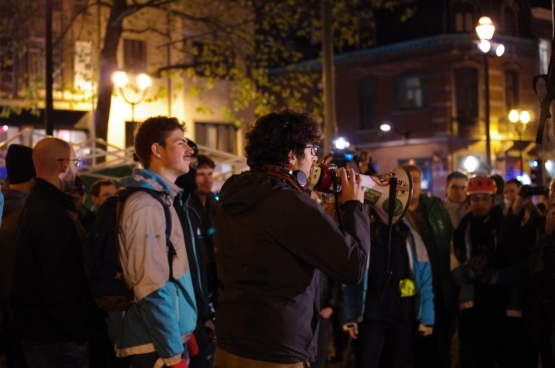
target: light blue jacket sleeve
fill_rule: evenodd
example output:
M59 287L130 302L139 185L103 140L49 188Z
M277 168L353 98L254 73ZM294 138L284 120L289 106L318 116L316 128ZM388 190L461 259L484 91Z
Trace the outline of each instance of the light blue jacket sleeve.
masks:
M432 277L431 266L429 262L416 262L415 272L419 274L416 275L419 281L419 290L418 290L420 301L420 306L417 318L419 323L430 326L433 326L435 322L434 296L432 284Z
M0 192L0 224L1 226L2 218L4 203L4 197L2 192Z

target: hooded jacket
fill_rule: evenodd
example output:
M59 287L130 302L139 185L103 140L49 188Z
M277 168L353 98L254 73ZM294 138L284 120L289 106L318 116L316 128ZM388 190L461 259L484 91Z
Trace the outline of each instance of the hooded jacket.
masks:
M156 352L168 367L181 361L185 343L189 340L190 334L196 328L197 312L194 293L181 224L173 204L174 199L183 191L178 187L153 171L146 170L134 170L133 176L120 180L125 187L153 189L162 193L162 197L170 208L172 227L170 238L176 252L173 262L173 280L168 279L170 270L168 261L165 231L166 227L164 211L159 202L148 193L139 191L131 195L125 202L121 220L121 230L119 234L120 258L125 279L129 287L133 289L134 295L133 304L126 312L115 346L118 357Z
M418 233L414 231L407 222L403 220L404 225L409 229L409 235L406 242L408 261L410 269L415 285L417 298L416 313L415 318L419 324L433 326L435 321L434 296L432 285L432 278L431 267L425 245ZM340 317L343 325L356 322L362 322L365 315L365 309L367 306L367 291L377 291L369 289L368 270L363 282L356 285L348 285L343 288L343 306ZM384 311L382 306L380 306L379 297L373 294L371 300L375 309L372 313L376 319L382 321L385 317L379 313ZM383 265L384 271L385 275L385 265Z
M330 216L324 213L320 206L306 194L293 188L283 180L268 175L262 172L247 172L228 178L220 193L220 205L216 213L214 225L215 229L214 237L216 262L221 283L217 313L218 347L228 352L245 358L267 362L289 364L315 360L316 354L319 317L318 276L317 269L345 283L354 284L360 281L367 267L370 247L369 221L362 204L357 201L349 201L344 204L343 230L339 229Z

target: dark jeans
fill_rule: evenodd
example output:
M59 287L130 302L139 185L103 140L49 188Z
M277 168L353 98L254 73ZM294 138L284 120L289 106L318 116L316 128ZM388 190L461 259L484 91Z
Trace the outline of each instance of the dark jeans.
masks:
M391 323L384 323L369 321L364 321L358 325L359 333L356 342L356 368L375 368L379 367L398 368L406 368L411 344L414 334L414 321Z
M327 362L328 354L329 330L329 319L320 316L319 330L318 339L317 352L316 361L311 364L311 368L325 368Z
M89 348L88 344L80 345L70 342L66 342L54 344L41 343L22 340L21 345L26 362L29 367L38 368L89 368Z
M199 353L190 359L189 368L211 368L213 365L215 349L215 344L211 340L209 336L203 321L200 321L197 325L197 327L194 333L199 350Z
M412 347L413 357L413 368L450 368L451 364L451 341L456 329L457 319L457 312L453 309L446 308L443 297L434 299L435 315L435 321L432 335L424 337L419 335L415 336Z
M501 314L497 315L473 308L462 310L460 321L459 332L461 347L461 368L493 368L497 362L501 368L511 367L519 368L524 366L523 352L524 342L522 339L523 333L522 322L520 318L507 317Z

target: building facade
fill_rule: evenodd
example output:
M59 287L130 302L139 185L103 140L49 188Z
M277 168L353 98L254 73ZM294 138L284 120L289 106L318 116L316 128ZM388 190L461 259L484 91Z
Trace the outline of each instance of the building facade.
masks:
M414 163L423 170L423 188L443 198L446 175L453 170L468 171L467 160L469 156L483 165L486 161L486 82L489 86L489 104L491 172L501 173L506 179L519 176L521 169L530 176L532 168L527 164L534 161L541 166L553 155L552 145L553 129L549 121L544 146L536 146L535 141L540 105L532 87L532 80L535 75L546 73L550 55L551 33L550 9L532 8L528 1L506 0L428 0L409 2L393 11L376 11L375 47L336 56L336 100L339 135L345 137L359 149L370 149L378 171L385 172L404 163ZM505 50L501 56L491 55L486 58L477 46L479 40L475 30L478 20L482 16L489 16L496 28L492 41L493 47L503 43ZM529 110L533 117L521 135L507 117L512 109ZM417 11L405 21L401 21L402 15L411 5ZM388 124L392 129L386 133L380 129L381 124ZM544 168L543 181L547 179ZM519 157L522 150L523 161Z
M185 71L187 65L194 65L194 57L186 50L195 47L192 41L197 35L206 34L207 30L179 15L179 8L170 13L166 7L142 9L125 18L122 33L117 48L117 70L126 72L128 82L125 87L113 89L107 138L111 146L123 148L132 145L132 133L137 124L150 116L163 115L175 116L186 123L188 137L204 145L236 155L242 153L242 129L228 122L222 108L230 106L230 84L224 81L205 78L197 73ZM106 32L111 9L108 3L74 0L54 1L53 5L54 115L55 134L75 143L95 136L94 111L96 107L100 53L107 43ZM15 136L25 127L32 127L38 132L44 132L45 64L45 10L42 1L22 0L34 5L28 8L28 18L17 8L4 9L4 16L12 11L15 18L25 19L25 24L0 30L0 112L0 142ZM142 89L137 78L142 72L150 77L151 85Z

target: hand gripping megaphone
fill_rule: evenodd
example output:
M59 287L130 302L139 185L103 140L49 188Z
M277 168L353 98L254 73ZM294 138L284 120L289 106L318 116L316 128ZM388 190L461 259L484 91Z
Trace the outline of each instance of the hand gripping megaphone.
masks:
M386 174L374 176L360 175L361 185L365 191L364 196L365 203L371 205L382 222L388 224L389 195L390 191L390 178L394 177L398 180L395 192L395 203L392 223L396 223L403 218L411 202L413 187L412 179L410 174L404 167L397 167ZM325 163L320 163L312 167L307 186L310 190L326 193L341 192L341 181L339 175L337 166Z

